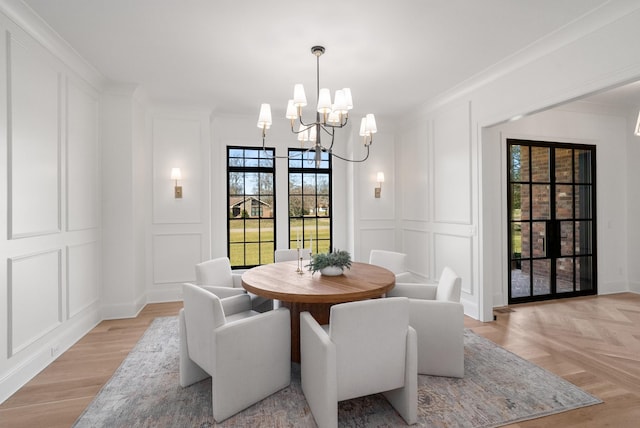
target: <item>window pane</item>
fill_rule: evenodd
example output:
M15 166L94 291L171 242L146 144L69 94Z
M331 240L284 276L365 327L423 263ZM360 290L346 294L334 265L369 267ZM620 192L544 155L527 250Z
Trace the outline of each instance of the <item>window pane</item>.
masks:
M245 266L244 253L244 242L239 244L230 244L229 249L229 255L230 261L232 266Z
M291 195L289 199L289 216L292 217L299 217L303 216L303 213L302 196L295 195Z
M521 242L522 258L526 258L530 257L530 223L526 222L521 222Z
M550 259L544 259L542 260L532 260L533 272L533 295L539 295L550 294Z
M589 257L577 257L575 269L576 269L576 291L593 290L593 276L592 278L593 267L592 265L593 261L592 257L588 256Z
M524 185L517 185L520 186L520 200L521 206L520 211L522 220L526 220L531 219L530 199L531 185L527 185L523 184Z
M546 230L546 222L533 222L533 237L532 235L533 243L533 257L546 257L547 253Z
M244 242L244 220L229 220L229 242L233 243Z
M574 238L573 229L574 221L561 221L560 224L560 246L561 256L573 255L574 243Z
M274 252L275 250L273 242L262 242L260 249L260 264L268 264L274 262Z
M533 192L532 199L532 219L537 220L543 220L550 219L550 190L549 185L533 185L532 188Z
M582 183L592 183L591 158L591 151L587 150L575 150L575 182Z
M522 208L521 199L522 189L523 185L519 184L511 184L511 208L512 206L511 219L514 220L518 220L522 219Z
M576 187L575 208L576 218L585 219L590 219L593 217L592 198L592 185L578 185Z
M575 233L576 237L575 242L575 250L576 254L592 254L592 221L575 221Z
M519 145L511 145L510 167L511 181L519 182L522 181L529 181L528 172L528 147L524 147ZM523 165L523 153L524 155L524 161L526 165ZM524 172L526 175L522 176Z
M316 214L316 199L315 195L310 195L312 196L303 196L303 215L308 216L315 216Z
M259 250L261 245L257 243L246 243L245 246L245 265L250 266L256 266L260 264L260 255Z
M301 194L302 192L302 174L300 173L290 173L289 176L289 193L292 194Z
M528 297L531 295L530 289L531 274L531 261L524 260L517 262L512 262L511 267L511 298Z
M522 254L522 224L518 222L512 223L511 236L511 258L521 258Z
M556 219L573 219L573 185L556 185Z
M532 182L549 182L550 180L549 168L550 158L550 149L545 147L531 147L531 152L532 160L531 158L532 168Z
M572 183L573 172L572 159L572 149L564 149L556 148L555 151L555 176L556 182L561 183Z
M574 267L572 258L561 258L556 260L556 292L558 293L573 292L573 273Z
M238 172L229 172L229 181L228 186L230 196L240 195L244 195L244 173Z

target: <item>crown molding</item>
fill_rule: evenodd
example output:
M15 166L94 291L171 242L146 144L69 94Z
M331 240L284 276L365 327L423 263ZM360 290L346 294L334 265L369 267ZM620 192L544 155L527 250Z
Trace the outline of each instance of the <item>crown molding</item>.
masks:
M81 77L98 90L101 90L105 83L105 78L93 65L88 62L67 42L57 33L38 15L27 5L23 2L19 0L0 0L0 13L4 14L8 19L32 37L46 49Z

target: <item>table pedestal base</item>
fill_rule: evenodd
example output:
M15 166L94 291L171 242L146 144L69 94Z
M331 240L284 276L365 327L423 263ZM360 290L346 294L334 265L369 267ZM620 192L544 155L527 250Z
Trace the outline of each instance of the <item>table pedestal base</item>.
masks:
M329 324L330 309L333 304L327 303L309 303L287 302L280 302L280 306L288 308L290 310L291 320L291 361L299 363L301 358L300 355L300 313L305 312L309 312L320 325Z

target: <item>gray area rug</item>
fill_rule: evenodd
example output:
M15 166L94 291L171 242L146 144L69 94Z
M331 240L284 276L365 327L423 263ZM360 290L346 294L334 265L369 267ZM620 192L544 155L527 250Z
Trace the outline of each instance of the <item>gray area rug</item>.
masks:
M211 378L186 388L180 388L178 378L178 328L177 317L157 318L98 395L76 422L75 427L310 427L316 426L301 389L299 364L292 364L292 385L219 424L213 420L211 408ZM561 378L519 357L466 329L465 334L465 379L459 379L419 375L419 390L418 427L492 427L539 417L602 402ZM339 425L346 427L387 427L406 426L403 420L380 394L339 402Z

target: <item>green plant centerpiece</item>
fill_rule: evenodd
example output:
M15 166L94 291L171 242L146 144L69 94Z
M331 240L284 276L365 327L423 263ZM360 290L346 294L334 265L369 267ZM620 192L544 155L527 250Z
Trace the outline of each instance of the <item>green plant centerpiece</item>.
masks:
M314 273L319 270L322 275L331 276L342 275L344 268L350 269L352 263L349 252L341 250L335 250L334 252L328 253L321 253L312 255L312 258L308 266L310 271Z

